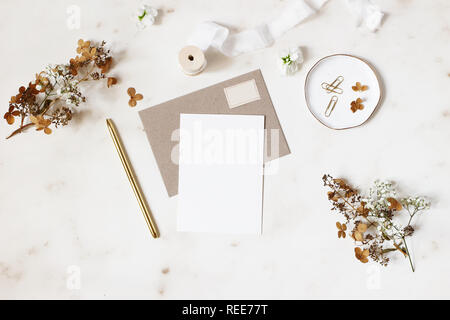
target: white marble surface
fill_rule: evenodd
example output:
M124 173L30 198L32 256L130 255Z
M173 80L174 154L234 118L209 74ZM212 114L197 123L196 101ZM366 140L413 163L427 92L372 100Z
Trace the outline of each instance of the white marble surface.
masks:
M0 139L0 298L148 298L152 299L187 298L449 298L450 239L449 228L450 124L450 45L450 1L394 0L377 1L388 16L377 34L356 28L342 0L330 0L319 14L286 34L271 48L229 59L217 53L208 53L209 67L198 77L187 77L181 73L176 62L177 51L198 22L212 20L240 29L254 26L281 10L286 1L263 0L191 1L151 1L161 12L158 24L142 32L137 32L129 17L137 6L138 1L9 1L0 2L0 34L2 39L0 100L5 111L11 95L47 63L64 61L73 55L78 38L108 40L112 45L118 62L112 71L121 81L114 89L87 90L88 100L70 127L56 130L50 137L31 131L8 140ZM292 151L291 155L281 159L279 173L265 178L264 215L264 235L259 237L177 233L175 229L177 199L168 197L136 111L257 68L261 68ZM321 180L323 172L346 177L355 185L364 187L377 178L395 179L405 193L428 195L433 199L432 209L418 221L420 225L411 244L417 269L413 274L406 261L399 257L386 269L355 261L351 240L337 240L335 218L330 212ZM384 81L385 99L373 118L362 127L344 131L333 131L318 123L305 106L303 87L306 72L319 58L334 53L349 53L366 58L377 68ZM158 241L151 238L108 134L104 121L107 116L116 121L163 236ZM275 61L278 50L294 45L303 46L306 60L302 69L293 77L280 77ZM66 27L67 8L74 3L81 8L81 29L71 30ZM135 110L128 107L126 89L132 85L146 97ZM78 290L66 284L75 274L68 266L77 266L81 272L81 285ZM11 129L2 121L0 136L5 137Z

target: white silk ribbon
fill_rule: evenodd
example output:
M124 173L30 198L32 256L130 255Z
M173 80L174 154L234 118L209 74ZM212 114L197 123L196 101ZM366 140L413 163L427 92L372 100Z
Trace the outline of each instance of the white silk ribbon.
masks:
M199 47L202 51L206 51L209 47L213 47L228 56L236 56L240 54L264 48L272 45L276 38L280 36L317 12L328 0L291 0L286 6L282 13L276 18L268 23L264 23L255 28L236 33L230 33L229 29L214 22L208 21L200 23L188 40L188 44ZM369 0L345 0L352 14L356 16L358 25L365 23L369 30L374 31L380 26L383 14L378 7Z

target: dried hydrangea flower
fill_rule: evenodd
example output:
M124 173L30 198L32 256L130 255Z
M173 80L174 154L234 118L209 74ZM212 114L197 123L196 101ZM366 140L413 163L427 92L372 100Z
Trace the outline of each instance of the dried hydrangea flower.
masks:
M368 90L368 86L366 85L361 85L361 83L360 82L356 82L355 86L352 86L352 90L355 91L364 91Z
M361 98L357 98L356 100L351 102L351 110L354 114L357 110L362 110L364 109L364 105L362 104L363 100Z
M31 115L30 117L30 121L36 126L36 130L38 131L43 130L45 134L51 134L52 132L53 131L49 128L47 127L53 122L49 119L44 118L42 115L35 116L37 117Z
M8 112L7 111L4 115L4 118L7 122L10 126L11 125L15 122L15 118L13 117L20 116L20 112L17 110L14 111L14 106L10 106ZM10 101L15 100L15 97L12 97Z
M341 224L340 222L336 222L336 226L338 230L338 238L345 238L346 236L346 232L345 232L347 229L346 224Z
M90 47L91 44L90 41L84 41L83 39L79 39L78 42L78 46L76 50L77 53L80 54L86 49Z
M351 187L342 179L335 179L329 175L322 176L323 184L331 190L326 193L332 204L331 210L342 214L346 220L344 224L337 222L338 237L344 237L342 233L348 227L351 231L350 236L358 246L355 250L355 255L358 260L365 263L370 259L386 267L390 260L386 255L391 252L399 252L408 259L413 271L414 267L405 237L413 236L414 230L412 220L417 213L430 207L430 203L425 197L414 197L398 198L392 182L376 180L370 188L367 197L361 196L359 192ZM405 222L405 211L409 216L406 225L399 222Z
M128 103L130 107L134 107L137 105L137 101L139 101L143 99L143 95L138 93L136 95L136 91L135 88L129 87L131 88L128 88L127 92L130 97L129 101Z
M361 248L357 247L356 246L354 250L355 252L355 256L359 261L363 263L367 263L368 262L369 250L367 249L362 250Z
M33 126L39 131L42 130L49 135L52 131L49 127L52 123L55 127L67 125L72 118L72 108L78 106L87 100L81 92L80 83L92 80L99 80L107 78L105 74L110 69L112 62L110 51L106 49L104 40L98 44L80 39L76 51L78 55L65 64L48 65L45 69L36 75L33 81L26 86L20 86L18 94L10 98L8 111L3 115L8 124L14 124L16 117L20 119L20 127L11 133L7 139ZM117 82L116 78L110 77L107 83L109 87Z

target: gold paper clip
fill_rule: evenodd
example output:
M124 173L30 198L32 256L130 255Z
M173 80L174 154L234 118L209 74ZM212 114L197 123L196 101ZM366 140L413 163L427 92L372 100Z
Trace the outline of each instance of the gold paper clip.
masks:
M344 91L340 88L336 87L331 87L333 86L327 83L323 82L321 86L322 86L323 90L324 89L329 93L334 92L332 93L342 94L343 92Z
M325 116L328 117L330 116L334 109L338 100L338 97L334 95L330 100L330 101L325 112Z
M321 85L323 89L324 89L329 93L334 92L332 93L342 94L343 92L343 91L340 87L339 89L339 85L343 82L344 78L343 76L339 76L330 84L323 82Z

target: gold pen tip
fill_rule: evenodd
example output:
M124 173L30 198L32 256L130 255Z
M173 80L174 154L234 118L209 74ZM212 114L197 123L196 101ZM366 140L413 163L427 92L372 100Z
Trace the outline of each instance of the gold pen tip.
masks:
M112 120L113 119L108 118L107 120L106 118L106 123L108 128L110 129L108 130L114 130L114 126Z

